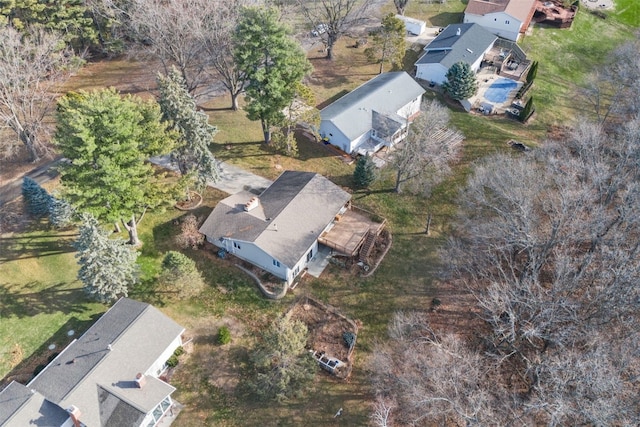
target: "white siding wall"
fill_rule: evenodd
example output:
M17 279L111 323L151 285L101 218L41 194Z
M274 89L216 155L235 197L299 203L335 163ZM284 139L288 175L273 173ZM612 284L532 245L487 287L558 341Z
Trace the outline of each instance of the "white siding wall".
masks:
M464 13L464 23L475 23L480 25L489 31L503 38L514 41L517 41L522 23L523 22L502 12L487 14L482 16Z
M421 79L427 81L434 82L440 85L446 81L446 72L448 71L443 65L437 64L418 64L416 71L416 78Z
M319 133L322 138L328 138L329 142L334 145L348 153L349 153L350 140L329 120L322 120Z
M251 263L264 270L267 271L284 280L288 280L289 267L280 262L280 268L273 263L274 258L272 257L253 243L241 241L237 241L230 239L225 239L225 244L224 246L227 251L244 260ZM237 243L238 248L233 246L233 242Z
M407 118L413 115L419 111L421 106L422 94L404 106L397 111L397 114L403 117Z
M176 337L160 356L157 359L147 370L144 374L149 376L158 377L158 371L161 371L165 364L165 363L173 353L175 349L182 345L181 334Z
M350 154L355 151L356 151L360 144L367 141L371 136L371 130L370 130L351 141L347 149L343 149L346 153Z

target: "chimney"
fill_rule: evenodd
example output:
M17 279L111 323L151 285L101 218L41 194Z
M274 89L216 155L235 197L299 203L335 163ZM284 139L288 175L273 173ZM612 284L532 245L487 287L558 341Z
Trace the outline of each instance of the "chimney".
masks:
M258 197L252 197L244 206L244 211L246 211L248 212L255 208L259 206L259 201Z
M74 427L81 427L80 419L81 413L79 409L76 406L72 405L67 409L67 411L73 423Z
M456 36L460 36L461 34L461 30L462 29L458 28L457 27Z
M137 388L143 388L146 382L145 376L141 373L139 373L136 375L135 384Z

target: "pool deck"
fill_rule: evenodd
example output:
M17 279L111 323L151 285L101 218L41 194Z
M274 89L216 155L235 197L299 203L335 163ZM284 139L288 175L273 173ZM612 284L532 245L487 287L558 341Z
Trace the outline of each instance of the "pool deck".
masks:
M487 90L495 81L505 77L495 73L494 69L487 67L482 69L477 73L478 87L478 94L468 100L470 102L472 111L477 112L482 103L488 103L494 106L494 114L504 114L511 105L517 92L524 82L518 81L517 83L517 87L510 92L505 102L501 103L496 103L489 101L484 98L484 95Z

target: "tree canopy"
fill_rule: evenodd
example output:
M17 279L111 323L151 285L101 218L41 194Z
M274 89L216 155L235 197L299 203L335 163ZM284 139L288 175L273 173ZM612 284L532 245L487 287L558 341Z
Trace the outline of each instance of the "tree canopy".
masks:
M116 223L120 220L129 232L131 244L138 244L137 224L146 210L160 205L172 197L173 186L161 181L161 176L154 175L154 170L146 160L149 156L161 154L171 150L174 144L175 135L168 133L161 121L161 113L158 105L129 95L123 97L112 88L98 91L71 93L60 99L58 105L55 141L61 152L69 161L61 166L61 174L64 196L78 211L90 213L100 220Z
M234 55L237 66L247 77L248 84L245 90L248 103L245 108L249 119L261 121L265 144L270 142L272 127L282 124L285 117L283 111L289 105L296 95L296 87L303 77L310 72L311 67L303 50L289 35L289 30L279 19L279 14L276 8L265 8L247 7L242 9L241 16L235 32L236 45Z
M397 69L401 68L406 49L405 36L406 31L404 23L391 12L383 18L381 27L370 32L370 37L369 46L365 50L365 54L370 61L380 63L379 73L383 72L385 63L389 63Z
M163 119L168 122L171 129L176 131L179 136L175 147L171 154L171 160L176 165L183 178L189 181L195 181L198 189L203 189L209 181L217 181L219 173L219 167L217 161L210 152L209 145L213 143L213 137L217 131L216 127L209 124L207 114L197 111L195 101L188 91L181 73L175 67L165 76L158 74L158 82L160 94L159 102ZM187 198L189 193L187 188Z
M461 61L452 65L446 73L447 82L443 83L443 89L452 99L459 100L468 99L477 93L478 85L475 74L470 65L467 62Z
M137 270L136 259L139 254L129 246L121 239L110 239L107 232L100 228L98 221L92 215L84 213L80 216L82 222L79 231L79 236L75 246L78 251L77 256L79 266L78 277L84 286L85 292L93 298L101 302L110 302L122 296L127 296L129 288L137 282Z

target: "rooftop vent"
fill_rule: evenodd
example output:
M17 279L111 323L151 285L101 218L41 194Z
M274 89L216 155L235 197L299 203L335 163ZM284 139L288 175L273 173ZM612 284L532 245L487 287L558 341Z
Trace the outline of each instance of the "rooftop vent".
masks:
M141 373L138 373L136 376L135 383L136 387L141 389L142 388L143 388L146 382L145 376Z
M259 201L258 197L252 197L244 206L244 211L246 211L248 212L255 208L259 206Z
M458 28L457 27L456 36L460 36L461 34L461 30L462 29Z

